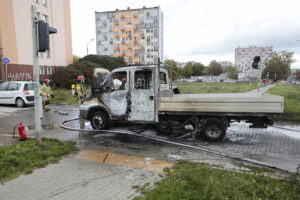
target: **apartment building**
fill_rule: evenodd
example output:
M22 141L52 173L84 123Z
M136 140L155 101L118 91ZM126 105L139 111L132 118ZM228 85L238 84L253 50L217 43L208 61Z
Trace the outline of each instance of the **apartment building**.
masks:
M37 9L38 20L43 20L49 23L49 26L57 28L58 33L50 36L50 51L39 54L40 78L45 78L50 76L56 68L66 66L71 63L73 55L72 50L71 24L70 9L70 0L1 0L0 11L0 58L7 57L11 60L7 67L7 73L5 70L2 61L0 67L1 79L3 79L7 76L7 80L25 80L32 79L33 71L33 66L32 41L32 27L31 6L35 5Z
M95 12L96 30L97 54L102 55L116 56L114 57L122 56L128 64L132 65L137 64L156 64L159 57L163 61L163 14L161 11L160 7L153 7L149 8L143 7L144 8L132 9L128 8L125 10L118 10L102 12Z
M273 47L264 47L251 46L244 48L240 48L240 47L235 49L235 65L238 69L239 73L242 73L244 77L256 77L257 75L258 70L252 69L252 65L254 57L256 56L260 56L261 60L261 62L260 60L262 70L263 70L265 66L264 65L265 60L269 58L273 51Z

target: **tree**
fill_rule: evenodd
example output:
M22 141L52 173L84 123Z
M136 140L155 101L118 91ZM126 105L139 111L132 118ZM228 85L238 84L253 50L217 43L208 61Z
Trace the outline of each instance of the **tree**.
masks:
M68 68L75 69L81 72L80 76L81 75L83 75L85 78L85 83L89 84L90 83L91 83L92 78L94 71L95 68L97 68L97 64L87 61L76 61L78 62L69 65Z
M264 68L262 76L265 77L267 77L267 75L270 79L277 80L287 79L290 73L290 70L291 64L295 62L295 61L293 58L293 52L283 51L279 52L273 52L270 58L271 59L266 60L264 64L265 64L265 68Z
M190 77L193 73L193 66L192 62L188 62L184 67L183 71L184 77Z
M209 75L218 76L223 72L222 68L220 64L215 61L217 60L212 60L214 61L211 61L207 69L206 75Z
M73 55L73 63L75 63L81 58L79 56Z
M180 69L177 65L177 62L171 59L166 59L168 60L165 60L164 64L166 68L169 72L170 74L171 72L170 76L172 77L172 80L175 80L182 76L181 67Z
M69 67L60 67L52 74L51 78L50 76L52 82L56 87L61 88L67 88L67 89L71 88L71 85L75 83L76 83L77 78L80 74L81 76L81 71L77 70L77 69Z
M227 76L228 78L237 80L238 78L238 73L237 68L233 66L229 66L227 69Z
M299 81L300 81L300 70L297 70L294 74L296 80Z
M193 63L192 66L192 75L195 76L202 76L204 74L204 70L205 66L201 63Z
M93 63L97 64L98 68L99 67L105 68L110 71L117 68L126 66L127 65L123 57L114 57L103 55L89 55L77 60L80 61L89 61Z

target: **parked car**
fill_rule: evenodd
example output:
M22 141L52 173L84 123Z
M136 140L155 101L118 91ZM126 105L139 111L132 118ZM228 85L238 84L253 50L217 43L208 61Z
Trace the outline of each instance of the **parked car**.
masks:
M14 81L10 82L5 82L1 84L0 85L0 104L13 104L17 105L17 107L21 108L25 106L26 105L33 105L34 103L34 84L33 82L23 81Z

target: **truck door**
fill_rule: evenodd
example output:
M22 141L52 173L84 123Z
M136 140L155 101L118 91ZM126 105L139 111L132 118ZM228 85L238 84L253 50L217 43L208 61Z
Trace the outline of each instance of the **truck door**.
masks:
M158 119L156 109L156 99L157 91L156 93L157 88L155 83L157 78L155 72L157 68L153 67L154 68L148 69L135 70L131 75L131 112L129 112L129 116L128 121L152 122L156 122Z
M103 93L102 100L104 103L109 109L110 110L112 115L118 117L122 117L126 118L127 114L127 107L128 103L127 102L129 97L128 95L129 89L127 81L128 77L128 72L126 71L120 71L112 73L112 79L114 83L114 87L113 91L107 93Z

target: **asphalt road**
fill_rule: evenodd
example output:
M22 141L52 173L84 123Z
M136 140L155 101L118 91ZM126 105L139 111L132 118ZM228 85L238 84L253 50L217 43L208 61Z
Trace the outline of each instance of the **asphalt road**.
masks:
M14 105L0 105L0 118L6 117L12 115L14 113L22 112L23 111L33 109L33 108L34 107L30 106L23 108L19 108Z

